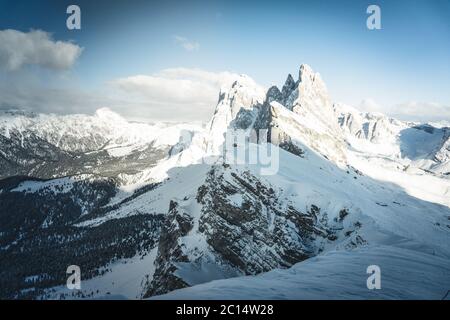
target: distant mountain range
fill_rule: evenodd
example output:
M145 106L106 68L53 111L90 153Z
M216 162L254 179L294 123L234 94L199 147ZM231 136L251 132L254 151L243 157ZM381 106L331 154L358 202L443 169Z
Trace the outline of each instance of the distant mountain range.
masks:
M382 298L393 299L442 298L450 287L450 128L396 120L381 114L362 113L349 106L333 103L320 76L307 65L301 65L297 80L290 74L281 89L274 87L265 90L243 74L230 87L221 89L214 115L206 127L184 124L149 124L129 122L108 109L100 109L93 115L45 115L11 111L0 114L0 298L66 299L114 297L127 299L226 298L261 299ZM277 171L262 175L263 164L249 161L248 155L257 154L262 146L272 148ZM65 287L68 265L79 265L82 273L82 289L71 291ZM382 273L382 290L369 290L366 286L368 265L378 265ZM233 162L224 148L230 136L237 139L232 146ZM256 139L238 140L238 133L257 134Z

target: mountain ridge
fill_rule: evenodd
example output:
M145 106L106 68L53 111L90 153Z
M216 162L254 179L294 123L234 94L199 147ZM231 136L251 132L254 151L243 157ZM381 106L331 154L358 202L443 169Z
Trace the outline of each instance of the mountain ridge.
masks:
M289 74L281 90L275 87L264 90L247 76L242 76L228 88L221 90L215 113L206 128L186 125L162 126L130 123L107 109L101 109L92 116L52 116L34 115L28 119L22 115L0 117L0 163L3 169L0 176L9 178L0 181L0 259L10 259L0 267L10 277L0 297L77 298L76 294L63 287L65 270L54 269L48 274L36 264L16 272L14 263L31 258L46 249L47 239L59 235L57 248L68 256L61 263L83 261L87 269L86 288L78 297L104 297L108 292L120 295L123 263L139 269L140 284L127 291L127 298L149 297L226 278L264 273L279 268L303 268L304 263L314 266L314 259L340 252L339 259L351 259L353 252L379 246L408 258L413 254L403 249L416 251L419 260L440 265L450 257L450 222L449 129L398 121L382 115L365 114L341 104L333 103L320 76L307 65L301 65L297 81ZM260 148L271 145L275 149L277 170L269 175L261 175L262 163L250 163L246 155L258 153ZM227 157L226 140L240 133L246 133L248 139L232 145L234 158ZM70 249L93 238L98 240L84 249ZM253 131L266 136L253 140L248 137ZM99 256L88 263L80 258L84 251L87 257ZM419 297L396 286L406 297ZM443 277L434 276L431 281L449 282ZM396 285L404 285L409 279L400 278ZM120 243L116 255L113 241ZM66 199L64 205L58 204L58 199ZM33 247L31 239L40 244Z

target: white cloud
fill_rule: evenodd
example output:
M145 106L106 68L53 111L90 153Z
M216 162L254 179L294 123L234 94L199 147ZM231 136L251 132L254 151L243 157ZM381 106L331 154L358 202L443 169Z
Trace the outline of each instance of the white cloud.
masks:
M186 38L181 36L176 35L172 37L178 45L182 46L185 50L190 51L197 51L200 49L200 45L198 42L192 41Z
M423 102L411 101L391 106L383 106L377 103L372 99L364 99L358 107L361 111L368 112L380 112L400 120L423 122L429 122L450 121L450 105L446 105L430 102Z
M56 113L60 114L81 113L91 114L98 108L107 107L130 119L138 120L167 121L208 121L212 115L218 100L221 87L229 87L240 76L234 73L226 72L210 72L200 69L170 68L151 75L137 75L114 80L101 87L97 87L90 90L82 89L71 81L57 75L53 75L52 82L43 81L28 73L18 73L10 74L5 78L0 77L0 109L22 109L42 113Z
M19 69L26 65L37 65L46 68L57 70L62 70L71 68L82 52L82 48L77 45L70 42L60 41L54 41L49 33L39 30L33 30L26 33L15 30L10 29L6 30L0 30L0 68L11 71Z
M358 109L365 112L383 112L382 108L374 99L370 98L366 98L359 104Z
M240 75L228 72L210 72L199 69L177 68L170 69L165 69L153 75L137 75L115 80L111 82L114 87L119 88L122 94L126 96L126 100L132 100L139 105L146 106L145 110L147 114L151 114L151 118L157 118L168 119L175 118L187 120L200 120L204 121L208 120L212 113L217 102L221 87L229 87Z
M42 83L31 83L25 80L24 82L15 81L11 82L6 82L0 81L0 109L16 109L32 111L38 113L52 113L63 114L84 113L88 114L101 107L110 105L112 102L108 95L97 92L88 92L77 87L71 85L55 87L49 87Z
M238 74L226 71L222 72L211 72L196 68L183 68L170 68L162 70L157 74L161 77L172 79L189 79L193 81L197 81L201 82L208 83L216 87L219 86L228 86L232 84L239 76Z
M390 112L392 116L403 120L419 121L424 122L439 121L443 120L450 121L450 105L444 105L436 103L430 102L421 102L412 101L405 103L396 105L392 108Z

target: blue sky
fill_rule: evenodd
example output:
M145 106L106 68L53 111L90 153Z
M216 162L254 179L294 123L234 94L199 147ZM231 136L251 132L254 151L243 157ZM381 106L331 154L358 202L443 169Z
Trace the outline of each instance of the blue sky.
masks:
M70 41L84 49L68 70L49 71L42 67L25 66L19 70L1 71L0 81L7 82L15 81L27 84L34 88L54 86L61 90L80 90L86 99L106 90L109 82L137 75L155 75L169 68L199 69L213 73L226 71L247 74L265 87L273 84L282 85L289 72L296 76L300 63L307 63L322 75L333 99L357 106L365 99L373 100L388 113L391 107L413 102L425 108L430 104L443 106L445 112L450 104L450 0L374 1L252 1L70 1L58 0L36 1L10 1L0 0L0 30L12 29L27 33L33 28L49 32L53 41ZM78 4L82 10L81 30L67 30L65 22L67 16L65 12L68 4ZM366 26L366 9L372 3L381 7L382 30L368 30ZM150 111L155 97L149 100L139 99L139 105L145 104ZM89 101L89 108L95 108L95 102ZM125 102L128 96L124 95L119 98ZM21 103L27 104L22 93ZM62 107L56 112L64 112Z

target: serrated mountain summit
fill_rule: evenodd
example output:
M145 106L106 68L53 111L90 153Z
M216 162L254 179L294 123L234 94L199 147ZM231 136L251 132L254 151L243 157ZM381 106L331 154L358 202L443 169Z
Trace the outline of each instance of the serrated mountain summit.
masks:
M441 298L450 285L450 128L400 121L378 114L362 113L352 107L333 102L320 75L307 65L300 65L297 80L290 74L281 89L275 86L265 90L247 76L241 76L228 88L222 89L212 118L204 128L186 124L165 125L129 122L108 109L100 109L93 115L70 115L64 116L5 112L0 115L0 247L1 298L100 298L108 296L131 299L142 298L233 298L256 299L387 298L392 299ZM248 155L257 154L266 142L276 149L277 172L262 176L261 163L248 162ZM266 139L233 144L236 161L231 161L223 155L227 137L238 132L265 134ZM382 290L372 291L366 288L366 267L379 264L386 276ZM83 270L83 289L71 292L65 287L67 266L76 264Z

